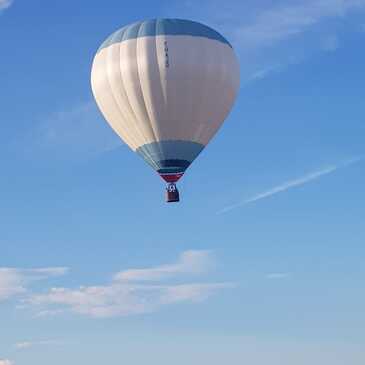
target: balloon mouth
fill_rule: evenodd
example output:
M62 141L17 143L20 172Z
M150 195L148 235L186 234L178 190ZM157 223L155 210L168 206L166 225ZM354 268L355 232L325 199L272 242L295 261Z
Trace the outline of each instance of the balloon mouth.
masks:
M181 172L177 173L159 173L160 176L165 182L170 183L176 183L184 174L184 172Z

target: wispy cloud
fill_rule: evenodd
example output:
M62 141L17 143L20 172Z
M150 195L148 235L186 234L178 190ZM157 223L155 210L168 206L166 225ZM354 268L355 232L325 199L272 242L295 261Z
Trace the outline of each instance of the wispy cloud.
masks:
M12 297L27 292L27 287L31 282L46 279L50 277L64 275L68 269L63 267L56 267L52 268L28 269L4 268L0 268L0 301L6 300Z
M196 282L192 283L162 284L158 283L140 284L135 281L160 281L177 275L182 276L192 274L199 274L207 271L211 268L213 260L209 251L185 251L180 257L177 263L145 269L127 270L117 273L110 282L105 285L93 286L82 286L76 289L64 288L53 288L44 294L33 295L25 302L39 309L38 313L43 315L64 312L71 312L98 318L102 317L125 316L154 312L164 306L184 302L197 302L205 300L219 290L234 287L234 284L225 282L221 283L206 283Z
M317 32L320 41L316 47L325 51L336 51L339 47L339 37L334 35L322 37L319 25L330 19L342 18L353 12L365 9L365 0L307 0L292 2L275 2L272 7L266 7L258 11L251 21L242 22L236 21L230 31L231 37L239 52L247 57L254 54L253 63L262 63L261 69L252 71L246 78L250 81L262 79L270 75L274 72L284 71L288 66L304 61L312 51L315 41L306 42L305 35L313 30ZM288 54L281 45L287 43L292 40L294 41L287 46L292 50ZM275 49L280 49L282 56L274 55ZM293 43L298 38L301 45L297 47ZM279 57L280 68L276 66L278 62L277 57ZM257 56L257 52L261 54L261 57Z
M59 315L65 313L65 310L63 309L46 309L44 310L38 311L34 316L35 318L50 317ZM19 309L23 309L27 306L22 305L24 306L19 306Z
M276 43L301 34L307 31L325 19L344 16L349 12L365 8L365 0L307 0L297 3L290 3L278 5L260 12L258 14L252 22L238 26L233 30L237 43L245 47L256 47L270 46Z
M23 151L27 156L45 156L60 160L67 160L71 158L74 160L81 160L86 159L104 152L121 146L120 140L103 119L94 101L88 101L68 108L65 110L55 112L38 122L35 127L24 134ZM20 141L15 141L17 147Z
M41 341L25 341L19 342L15 344L15 348L18 350L22 350L31 348L36 346L41 346L58 345L62 343L60 341L50 340L43 340Z
M290 275L290 273L286 272L278 272L274 273L270 273L266 275L266 278L269 279L284 279L289 277Z
M205 272L210 269L214 262L214 260L210 251L202 251L190 250L182 253L179 259L176 263L168 265L163 265L152 268L142 269L137 269L122 271L115 275L114 279L118 281L153 281L160 280L183 274L195 274Z
M227 207L219 211L218 214L225 213L232 210L246 205L272 196L286 191L295 187L301 186L313 181L317 180L322 177L329 174L333 173L339 169L347 167L363 160L364 160L364 156L360 156L352 159L343 163L335 165L331 165L305 175L296 179L290 180L276 186L268 190L255 195L249 198Z
M222 289L232 288L237 287L235 283L219 283L201 284L203 283L186 284L171 286L165 286L163 294L160 299L160 304L168 304L177 303L185 301L197 302L202 301L208 298L215 292Z
M304 61L318 50L327 51L337 49L343 29L336 20L340 20L353 14L365 11L365 0L281 0L271 1L267 0L253 1L228 0L224 2L217 0L200 0L198 10L194 1L179 2L177 11L185 16L200 20L214 27L225 35L233 44L241 59L241 78L242 82L260 80L271 75L271 71L281 72L289 66L298 64ZM329 33L338 33L337 38L325 36ZM263 74L260 70L266 70ZM220 9L218 13L215 9ZM255 77L256 73L260 77ZM279 63L280 67L276 68Z
M338 37L335 35L329 35L331 36L327 36L322 39L322 46L323 50L330 52L336 51L340 46L340 43Z
M13 3L13 0L0 0L0 12L5 9L9 8ZM0 364L1 365L1 362Z

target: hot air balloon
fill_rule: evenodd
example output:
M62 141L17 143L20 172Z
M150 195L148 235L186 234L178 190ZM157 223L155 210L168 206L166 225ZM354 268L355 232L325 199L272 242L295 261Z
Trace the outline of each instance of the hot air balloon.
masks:
M157 19L139 22L123 27L108 37L98 50L94 58L91 75L92 90L97 104L105 118L112 128L129 147L143 158L167 183L167 202L179 202L179 193L175 183L182 177L186 170L213 137L231 110L239 88L239 65L231 44L218 32L203 24L189 20L175 19Z

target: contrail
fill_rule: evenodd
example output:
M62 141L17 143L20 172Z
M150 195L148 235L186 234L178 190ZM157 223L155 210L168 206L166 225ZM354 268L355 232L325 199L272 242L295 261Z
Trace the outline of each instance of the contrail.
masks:
M338 169L346 167L361 161L365 158L365 156L360 156L339 164L335 165L331 165L316 171L310 173L299 178L285 182L266 191L265 191L245 200L235 204L227 207L219 211L218 214L222 214L250 203L258 201L274 195L288 190L295 187L303 185L310 182L318 179L323 176L328 175L338 170Z

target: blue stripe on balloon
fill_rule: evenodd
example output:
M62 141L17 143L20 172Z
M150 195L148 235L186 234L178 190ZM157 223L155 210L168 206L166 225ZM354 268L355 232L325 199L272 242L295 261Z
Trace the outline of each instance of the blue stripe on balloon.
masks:
M126 26L120 29L107 38L104 43L100 47L98 52L105 48L106 48L113 44L122 42L126 40L139 38L140 37L164 35L183 35L197 37L202 37L219 41L232 47L231 45L223 36L213 29L203 24L189 20L175 19L154 19L135 23Z
M184 172L204 148L205 146L199 143L189 141L174 140L155 142L143 145L135 151L150 165L157 171L160 173L173 173Z

